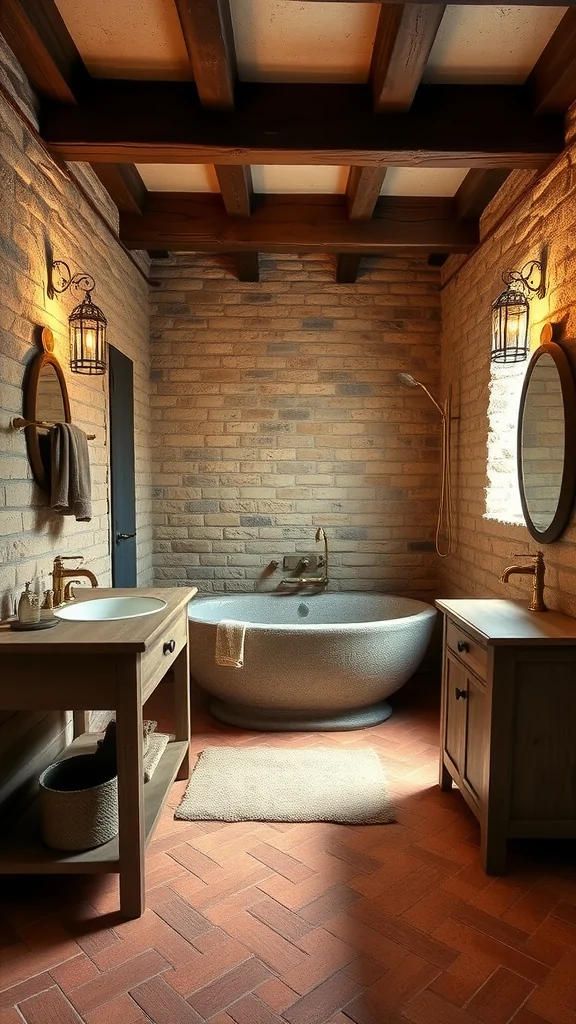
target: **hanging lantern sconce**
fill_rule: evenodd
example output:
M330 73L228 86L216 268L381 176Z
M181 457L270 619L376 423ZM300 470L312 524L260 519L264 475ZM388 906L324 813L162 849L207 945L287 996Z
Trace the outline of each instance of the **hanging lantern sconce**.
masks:
M529 300L535 294L544 295L542 263L538 261L531 261L519 270L509 271L503 275L503 280L507 287L492 304L492 347L491 358L492 362L505 363L521 362L527 359L529 348Z
M92 302L92 292L95 287L95 280L91 275L84 273L72 274L68 265L63 261L53 261L51 269L52 274L51 285L53 291L61 294L70 288L77 293L85 293L82 301L73 309L68 318L70 346L70 365L72 372L89 375L100 375L106 372L106 338L107 320L102 310ZM54 280L55 274L58 279L56 284Z

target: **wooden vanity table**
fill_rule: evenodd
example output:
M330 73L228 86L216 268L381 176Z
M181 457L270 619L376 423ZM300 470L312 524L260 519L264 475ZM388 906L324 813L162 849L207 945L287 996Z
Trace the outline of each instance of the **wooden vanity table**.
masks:
M437 600L436 605L444 614L444 633L441 728L440 787L448 790L454 781L481 825L483 867L488 874L505 873L508 838L576 838L576 619L557 612L533 613L521 602L502 600Z
M174 780L189 777L190 722L188 648L188 602L197 594L197 588L145 589L99 589L78 595L77 601L111 597L157 597L166 601L166 608L154 614L112 621L62 621L52 629L30 632L0 631L0 709L5 710L52 710L73 711L76 739L59 757L94 751L97 737L85 734L87 711L106 710L116 711L118 772L119 835L104 846L76 854L51 850L41 842L37 808L34 803L0 841L0 873L119 873L121 913L127 917L139 917L144 909L144 860L146 843L150 838ZM170 742L150 782L143 782L143 705L170 668L174 679L174 742Z

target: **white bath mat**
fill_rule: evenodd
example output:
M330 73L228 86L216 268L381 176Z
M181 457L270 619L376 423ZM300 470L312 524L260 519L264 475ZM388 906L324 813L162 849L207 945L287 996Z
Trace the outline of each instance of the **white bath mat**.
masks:
M202 751L175 817L182 820L262 821L295 822L325 821L352 824L390 823L396 819L386 792L385 777L378 755L373 750L357 751L323 749L288 750L270 747L249 748L242 750L215 747Z

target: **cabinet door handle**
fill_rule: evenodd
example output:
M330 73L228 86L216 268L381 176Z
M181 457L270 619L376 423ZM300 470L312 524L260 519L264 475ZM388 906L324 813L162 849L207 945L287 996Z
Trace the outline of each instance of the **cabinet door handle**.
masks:
M466 642L462 641L458 641L457 644L457 649L459 653L468 652L469 650L469 644Z
M467 691L456 687L455 690L455 694L456 700L457 700L461 699L466 700L468 696Z
M137 535L134 533L129 533L131 534L123 533L118 533L116 538L117 542L123 541L125 540L134 538Z
M172 654L174 652L176 645L176 640L172 639L164 643L163 647L163 651L164 655Z

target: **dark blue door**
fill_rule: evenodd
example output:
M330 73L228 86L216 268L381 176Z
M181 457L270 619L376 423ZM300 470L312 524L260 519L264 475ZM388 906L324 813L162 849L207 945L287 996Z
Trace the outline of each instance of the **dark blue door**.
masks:
M110 443L111 463L112 549L112 582L114 587L135 587L137 581L134 434L133 362L114 347L109 346Z

